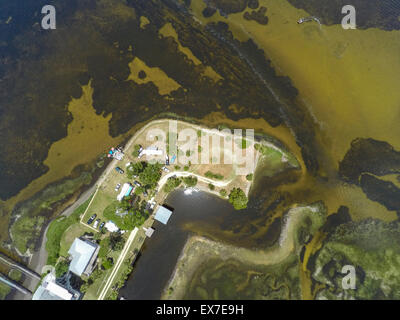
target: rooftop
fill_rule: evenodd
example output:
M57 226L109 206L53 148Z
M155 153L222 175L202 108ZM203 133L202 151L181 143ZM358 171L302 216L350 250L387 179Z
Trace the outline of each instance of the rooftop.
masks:
M172 214L172 211L167 208L163 206L159 206L156 213L155 217L155 221L156 220L166 225L167 224L169 219Z
M42 284L38 287L32 297L32 300L73 300L73 295L68 290L61 286L55 283L55 276L52 274L48 274L43 280Z
M68 253L72 258L69 268L70 271L79 276L81 276L85 271L94 254L98 248L98 245L89 241L85 240L81 240L80 238L76 238L68 252Z

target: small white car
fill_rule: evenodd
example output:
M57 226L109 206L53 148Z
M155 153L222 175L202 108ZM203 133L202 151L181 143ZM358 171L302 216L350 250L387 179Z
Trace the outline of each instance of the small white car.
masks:
M100 219L98 219L94 222L93 226L96 230L100 222Z
M121 185L122 184L118 183L115 188L115 191L118 191L120 189Z
M166 171L164 172L169 172L170 170L166 167L164 167L166 166L162 167L162 170Z

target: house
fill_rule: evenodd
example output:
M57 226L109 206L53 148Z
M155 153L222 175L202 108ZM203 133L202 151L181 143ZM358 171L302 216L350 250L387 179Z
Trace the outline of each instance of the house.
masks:
M115 213L116 215L122 218L128 214L130 212L126 211L121 210L123 209L118 208Z
M149 147L146 149L142 150L139 154L138 158L141 158L143 155L152 156L162 155L163 153L163 151L158 149L157 147Z
M159 206L156 212L154 219L166 225L167 224L169 219L172 214L172 211L169 209L163 206Z
M121 189L121 190L117 198L118 201L122 201L123 198L130 195L133 189L133 186L129 183L125 183Z
M56 278L54 274L50 273L44 277L42 281L41 285L37 288L32 297L32 300L76 300L80 298L80 294L76 293L72 293L62 286L56 283Z
M90 276L96 264L98 253L100 246L86 239L76 238L73 243L68 252L71 258L69 269L70 271L80 277L83 275Z

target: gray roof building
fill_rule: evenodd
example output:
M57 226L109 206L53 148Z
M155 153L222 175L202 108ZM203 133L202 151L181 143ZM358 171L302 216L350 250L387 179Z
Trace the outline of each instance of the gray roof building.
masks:
M71 262L69 267L69 271L70 271L78 276L87 275L85 276L90 276L94 268L97 259L98 253L100 246L92 242L85 239L76 238L68 252L71 257Z
M54 275L50 273L43 280L41 284L34 293L31 300L77 300L80 296L79 294L71 292L62 286L56 283L56 279Z

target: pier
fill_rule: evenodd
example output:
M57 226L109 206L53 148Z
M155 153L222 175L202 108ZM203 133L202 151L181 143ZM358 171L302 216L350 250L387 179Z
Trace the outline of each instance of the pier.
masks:
M36 279L39 280L41 279L40 275L19 263L16 262L12 260L6 256L4 254L0 253L0 262L2 262L7 265L11 268L17 269L21 271L23 273L28 276Z
M33 293L18 283L4 275L0 273L0 281L24 294L31 294Z

